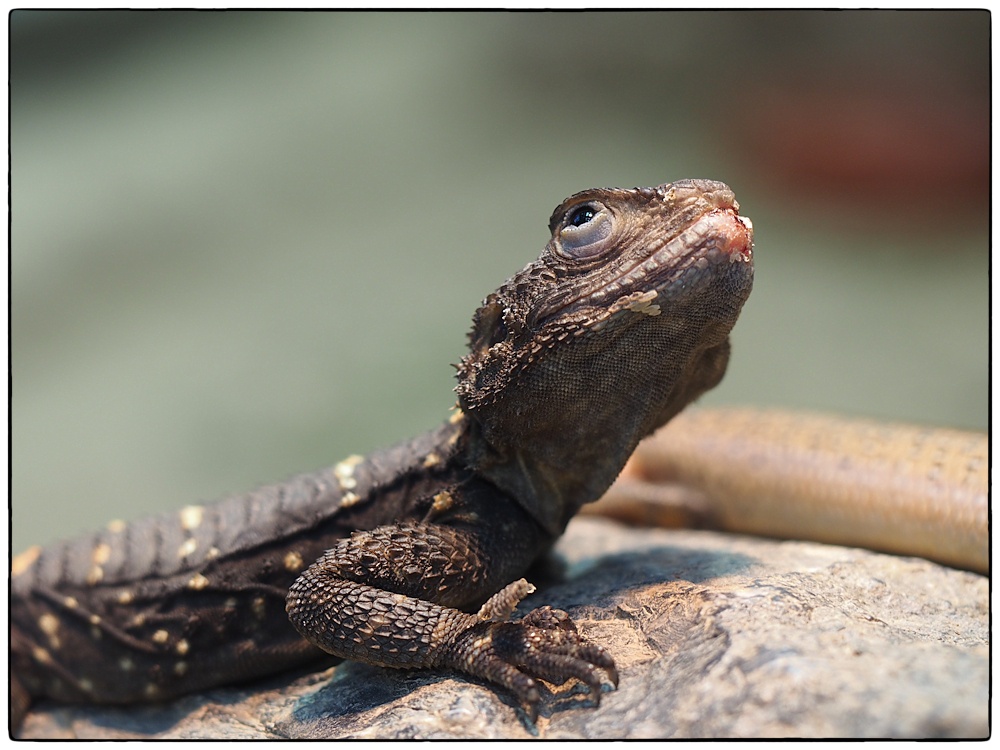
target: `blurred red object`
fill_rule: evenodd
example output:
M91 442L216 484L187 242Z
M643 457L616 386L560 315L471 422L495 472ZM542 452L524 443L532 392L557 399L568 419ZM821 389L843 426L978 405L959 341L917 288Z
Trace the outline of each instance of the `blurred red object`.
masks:
M831 204L882 220L895 213L896 218L923 224L923 219L941 220L943 214L981 213L987 219L990 189L990 99L916 82L885 81L879 85L845 86L841 81L811 81L756 90L753 102L742 110L747 116L732 124L741 129L738 136L753 169L774 188L789 193L790 199Z

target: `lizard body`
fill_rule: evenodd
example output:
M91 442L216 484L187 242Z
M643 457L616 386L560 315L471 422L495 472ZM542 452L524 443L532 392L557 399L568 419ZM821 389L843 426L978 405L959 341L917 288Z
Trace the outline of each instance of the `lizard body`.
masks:
M531 586L518 578L555 540L581 506L597 499L613 481L639 441L721 380L729 354L728 335L752 286L752 231L727 185L703 180L685 180L655 188L591 190L572 196L556 209L550 221L551 238L539 258L501 286L474 315L469 354L458 365L459 412L440 428L405 444L213 505L195 506L130 524L114 523L95 535L25 552L13 560L11 584L11 724L16 727L33 698L114 703L162 699L207 687L257 677L330 655L391 667L453 668L509 689L532 715L539 701L536 678L558 683L575 678L589 685L596 701L603 678L618 682L612 657L579 634L566 613L542 607L513 622L504 621Z
M986 434L841 417L754 409L698 409L685 412L639 446L616 485L587 512L657 526L695 526L760 535L841 544L922 557L982 573L989 573L989 446Z

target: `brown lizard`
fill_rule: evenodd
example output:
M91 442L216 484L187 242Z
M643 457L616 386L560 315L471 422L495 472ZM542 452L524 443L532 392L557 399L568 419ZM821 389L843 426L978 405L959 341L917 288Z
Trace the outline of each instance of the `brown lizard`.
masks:
M491 294L474 316L469 352L458 366L458 411L440 428L405 444L212 505L196 506L129 524L116 522L93 535L24 553L13 560L11 586L11 723L16 727L32 699L116 703L160 700L204 688L258 677L332 654L383 666L452 668L508 689L533 717L539 702L538 679L560 684L574 678L587 684L596 703L604 680L618 683L612 655L580 634L566 613L543 606L512 622L506 618L532 587L519 577L562 533L573 514L607 490L640 440L721 380L729 357L728 335L752 286L752 230L727 185L703 180L686 180L653 188L590 190L570 197L555 210L550 221L551 238L540 257Z

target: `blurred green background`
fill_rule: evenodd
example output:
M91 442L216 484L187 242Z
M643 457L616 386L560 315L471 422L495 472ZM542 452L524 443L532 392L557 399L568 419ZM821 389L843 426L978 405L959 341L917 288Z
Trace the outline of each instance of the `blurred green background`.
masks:
M730 374L704 402L779 405L981 429L987 428L989 249L989 14L985 12L323 13L60 12L13 11L10 22L12 481L13 549L272 481L406 438L438 423L453 402L451 366L461 356L472 311L487 293L536 255L546 241L548 214L566 195L588 187L651 185L689 176L728 181L757 229L756 288L736 329Z

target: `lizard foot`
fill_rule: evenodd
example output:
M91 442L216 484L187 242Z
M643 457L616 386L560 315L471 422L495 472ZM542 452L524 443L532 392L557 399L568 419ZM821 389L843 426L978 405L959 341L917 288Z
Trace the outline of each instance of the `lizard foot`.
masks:
M591 699L599 705L603 674L617 687L618 673L611 655L601 646L581 636L567 612L545 606L534 610L517 622L482 621L461 632L446 648L439 663L500 685L511 691L524 706L532 723L536 720L541 697L536 680L540 679L555 685L562 685L574 677L589 686Z

